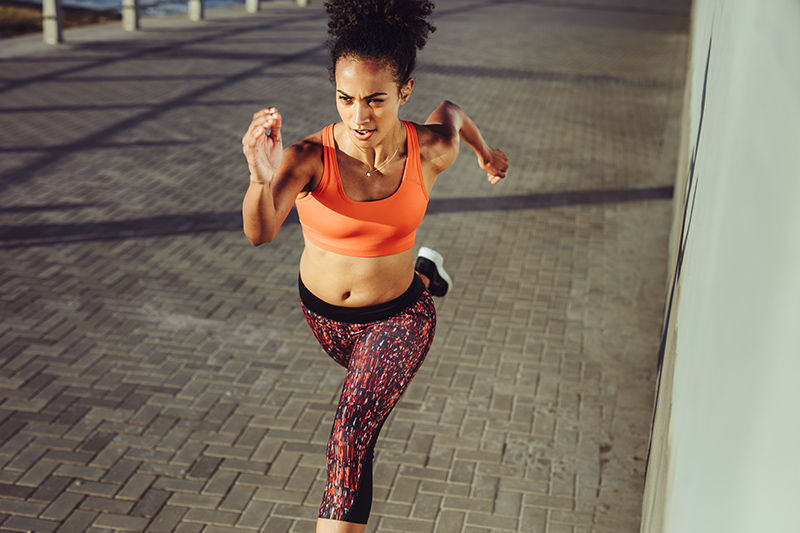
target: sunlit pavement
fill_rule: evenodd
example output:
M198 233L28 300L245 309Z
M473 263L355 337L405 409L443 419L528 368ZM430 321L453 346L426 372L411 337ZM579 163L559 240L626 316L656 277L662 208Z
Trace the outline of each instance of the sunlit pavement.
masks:
M322 352L303 319L295 285L303 236L293 216L272 244L253 249L241 232L240 204L249 179L239 141L254 112L267 104L281 108L289 142L338 119L326 68L324 11L317 1L304 10L286 2L249 16L243 8L209 12L205 22L193 23L182 17L143 20L143 31L130 35L116 24L66 31L66 44L49 48L33 35L0 43L0 531L312 532L324 481L324 451L343 371ZM377 446L375 501L368 531L638 533L666 278L667 245L688 39L688 2L631 0L520 1L438 0L436 31L420 59L414 92L401 117L420 122L444 97L459 103L476 120L490 143L506 151L513 165L506 181L490 186L467 147L437 185L416 243L440 250L456 285L438 305L437 338L426 362L384 428Z

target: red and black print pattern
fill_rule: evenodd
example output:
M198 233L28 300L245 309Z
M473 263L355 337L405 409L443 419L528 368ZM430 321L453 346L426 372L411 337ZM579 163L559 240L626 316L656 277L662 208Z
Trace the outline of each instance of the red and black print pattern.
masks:
M365 324L339 322L314 313L304 306L305 316L314 334L328 355L347 370L327 450L327 482L319 514L321 518L366 524L372 497L371 468L373 448L382 425L418 370L430 348L434 336L436 320L433 302L428 292L424 292L414 304L388 319Z

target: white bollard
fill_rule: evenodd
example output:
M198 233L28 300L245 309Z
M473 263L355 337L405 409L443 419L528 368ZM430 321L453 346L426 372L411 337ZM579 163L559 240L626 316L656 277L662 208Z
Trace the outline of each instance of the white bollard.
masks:
M297 5L300 7L307 7L309 2L307 1L309 0L297 0Z
M188 9L189 19L193 21L201 21L204 17L204 5L203 0L189 0L188 5Z
M138 4L137 0L122 0L122 23L124 31L135 31L140 29L138 8Z
M43 39L46 44L57 44L63 42L62 15L60 0L43 0L42 13Z
M249 13L256 13L259 11L260 7L260 0L246 0L246 11Z

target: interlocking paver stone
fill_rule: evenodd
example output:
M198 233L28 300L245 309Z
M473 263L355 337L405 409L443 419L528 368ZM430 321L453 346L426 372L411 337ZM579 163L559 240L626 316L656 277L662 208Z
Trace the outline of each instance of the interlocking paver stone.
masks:
M98 513L95 513L78 509L71 514L67 519L62 521L60 527L55 531L58 533L66 533L82 531L87 531L96 518Z
M293 214L273 244L253 249L241 233L240 207L248 176L238 142L253 112L269 103L285 114L284 138L291 142L337 119L325 65L325 15L321 3L265 2L257 15L243 9L210 10L200 24L179 16L143 19L143 32L125 33L115 24L67 31L64 45L47 48L38 35L4 40L0 52L0 521L0 531L145 531L155 533L312 532L325 477L325 449L343 373L322 352L304 322L295 289L302 234ZM688 36L689 0L593 0L517 2L438 0L431 42L419 58L416 88L402 118L420 122L445 97L467 108L489 141L507 152L513 164L508 179L493 188L486 183L467 148L437 184L417 241L442 251L456 283L447 298L437 302L437 336L427 360L386 424L376 449L374 511L366 531L622 533L637 532L653 395Z

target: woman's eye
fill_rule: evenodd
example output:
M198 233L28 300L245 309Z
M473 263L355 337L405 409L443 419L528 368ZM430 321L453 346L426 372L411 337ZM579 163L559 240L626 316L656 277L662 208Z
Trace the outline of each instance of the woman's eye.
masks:
M343 102L348 103L352 101L352 98L347 97L343 96L341 96L340 95L339 100Z
M378 104L383 103L383 100L379 99L372 99L371 98L370 103L373 103Z

